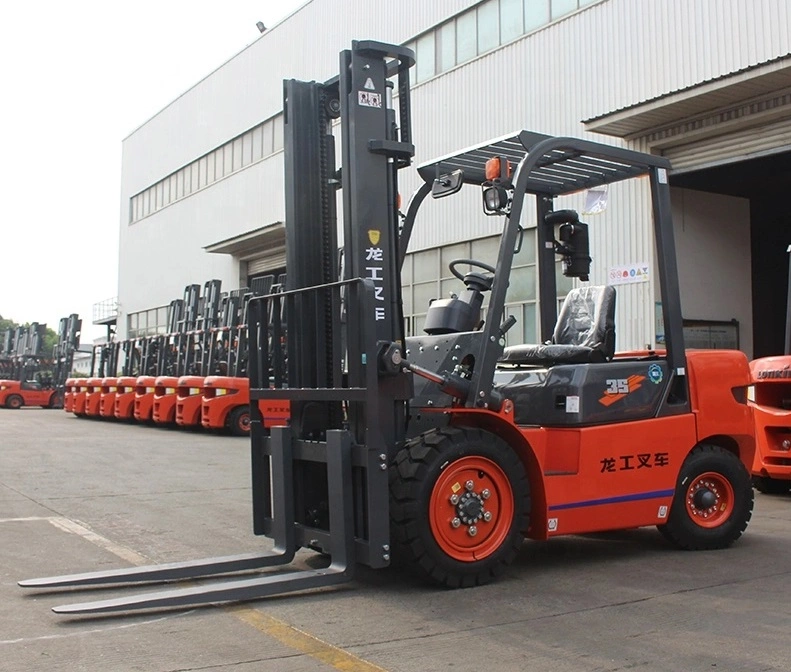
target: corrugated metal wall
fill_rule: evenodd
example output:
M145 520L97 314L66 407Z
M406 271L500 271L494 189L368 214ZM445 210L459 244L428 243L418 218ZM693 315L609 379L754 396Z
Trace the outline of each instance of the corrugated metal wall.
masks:
M414 133L419 162L522 128L553 134L585 135L581 120L595 117L788 54L791 4L785 0L604 0L413 88ZM440 3L406 0L399 3L372 3L361 0L314 0L176 100L126 139L124 148L119 296L131 306L145 307L179 292L196 262L206 264L202 246L282 218L282 154L278 154L128 228L128 198L188 162L280 110L283 76L321 80L337 73L337 52L356 38L403 42L476 2L472 0L444 0ZM646 183L614 187L607 212L590 219L593 249L597 251L592 281L604 283L609 266L654 260L649 224L650 202ZM482 214L477 194L473 193L430 206L414 235L413 250L494 233L501 223ZM619 287L619 347L636 347L652 342L655 289L653 282ZM151 237L157 238L156 258L169 259L178 291L145 286L145 278L126 270L151 253ZM414 175L403 180L402 191L408 194L418 183ZM186 230L194 242L189 251L183 248ZM591 134L593 140L620 142Z

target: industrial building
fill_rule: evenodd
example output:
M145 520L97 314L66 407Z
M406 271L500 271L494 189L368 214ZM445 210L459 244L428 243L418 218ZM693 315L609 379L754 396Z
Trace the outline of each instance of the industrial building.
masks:
M364 2L360 0L310 0L131 133L123 142L117 330L121 338L165 331L167 305L187 285L218 277L226 290L248 285L257 275L282 272L285 266L283 175L283 78L325 81L338 73L338 53L358 38L405 44L416 50L412 99L416 164L523 129L554 135L578 136L668 156L674 167L670 177L685 331L689 347L735 347L754 357L778 353L782 349L788 245L791 241L791 215L785 199L791 185L791 5L784 0L483 0ZM614 184L608 192L567 197L558 207L575 207L591 226L592 284L617 284L617 345L619 350L663 345L663 331L654 267L648 183ZM447 267L451 259L467 257L494 262L502 222L483 214L478 192L425 207L427 214L417 222L404 272L404 309L409 333L419 333L429 301L459 288ZM519 321L509 334L510 343L537 341L535 231L528 228L511 276L507 308ZM404 203L420 179L401 174ZM560 276L559 297L572 285Z

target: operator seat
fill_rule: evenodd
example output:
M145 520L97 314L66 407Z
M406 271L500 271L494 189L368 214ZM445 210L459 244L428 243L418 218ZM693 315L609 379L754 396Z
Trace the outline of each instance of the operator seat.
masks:
M503 355L499 361L508 364L547 366L551 364L598 363L612 360L615 352L615 312L616 292L612 286L586 286L572 289L566 297L560 311L553 335L552 340L544 344L524 344L505 348Z

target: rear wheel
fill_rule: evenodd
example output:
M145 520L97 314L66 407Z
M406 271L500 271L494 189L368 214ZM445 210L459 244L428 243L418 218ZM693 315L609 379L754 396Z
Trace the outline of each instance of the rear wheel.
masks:
M755 489L764 494L777 495L788 493L791 489L791 481L776 479L769 477L762 477L754 476L752 479L752 483Z
M6 407L15 410L20 408L24 405L23 398L19 395L14 394L9 396L6 400Z
M412 441L398 453L390 471L390 486L392 505L391 535L397 560L416 569L438 583L451 587L463 587L486 583L501 573L514 559L524 539L523 533L528 527L530 505L528 481L522 464L510 446L497 436L481 430L465 428L449 428L430 432Z
M238 436L247 436L250 432L250 410L248 406L242 406L234 409L229 416L229 428L232 434Z
M704 445L692 451L683 464L679 476L667 524L657 527L665 537L679 547L688 550L706 550L724 548L730 545L739 538L746 528L751 517L754 499L749 473L736 455L718 446Z

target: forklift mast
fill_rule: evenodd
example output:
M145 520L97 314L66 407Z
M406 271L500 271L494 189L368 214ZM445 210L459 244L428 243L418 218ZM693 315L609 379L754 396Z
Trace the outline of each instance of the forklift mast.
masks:
M300 545L331 551L337 575L348 576L356 560L377 568L389 564L389 514L386 464L405 437L406 401L411 395L410 380L395 363L398 357L393 348L403 341L398 253L397 171L409 165L415 150L411 144L409 69L414 62L413 52L402 47L367 41L355 43L340 56L340 76L323 84L291 80L284 83L287 278L285 291L250 301L250 399L288 399L291 403L291 426L265 431L257 403L251 404L254 533L271 535L290 552ZM336 199L337 188L342 188L344 231L344 277L339 283ZM331 120L341 117L342 169L337 168ZM393 77L397 77L398 111L393 108ZM297 483L292 492L281 493L281 484Z
M73 364L73 357L78 348L81 331L81 320L77 314L72 314L66 318L61 318L59 325L58 340L53 353L54 364L53 377L53 384L57 389L62 389L71 372Z

